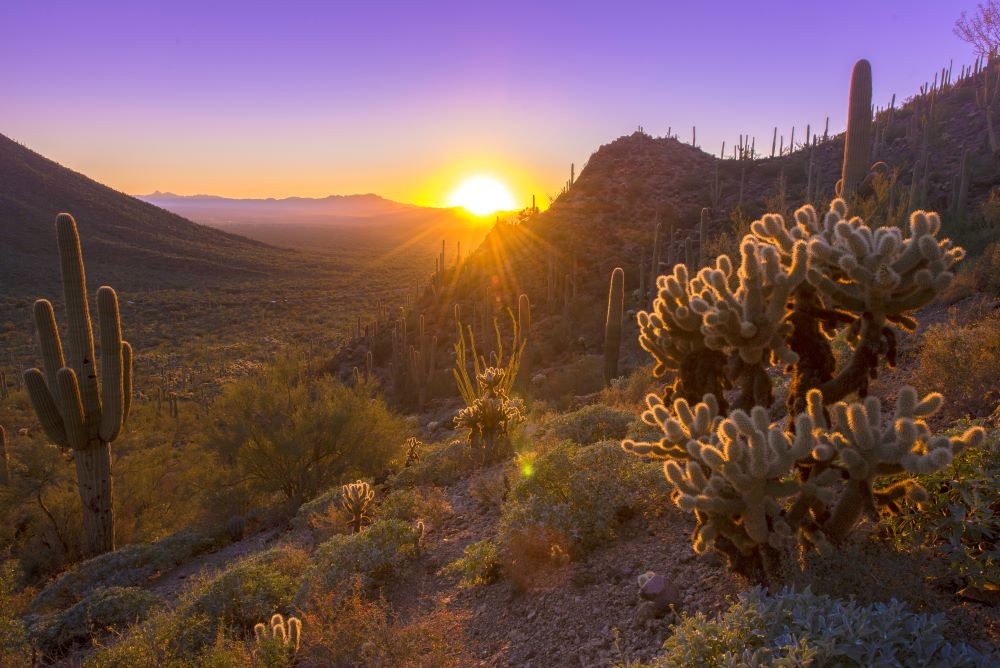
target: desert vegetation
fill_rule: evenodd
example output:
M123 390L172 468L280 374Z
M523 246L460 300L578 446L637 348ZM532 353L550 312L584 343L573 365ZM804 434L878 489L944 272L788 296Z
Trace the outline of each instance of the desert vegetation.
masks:
M534 206L496 220L478 249L438 253L380 285L339 297L318 284L339 271L313 257L279 272L284 253L221 233L201 238L182 220L118 198L98 213L153 218L186 242L160 249L165 256L190 254L206 272L221 252L240 270L267 256L275 280L161 287L155 305L86 286L92 247L100 279L126 277L135 257L110 272L103 258L116 252L105 228L61 212L55 220L56 251L35 249L49 264L19 289L46 294L61 277L62 300L4 297L0 338L7 345L0 391L0 664L110 666L344 666L599 665L629 666L886 665L989 666L1000 662L1000 281L1000 176L992 122L1000 63L991 44L973 66L947 69L904 103L872 107L872 64L860 59L851 74L846 132L775 133L770 151L745 136L715 157L668 134L656 139L642 130L601 147L543 212ZM993 2L956 28L977 46L993 37ZM33 154L35 170L55 169ZM29 271L24 261L0 277ZM311 261L326 269L297 274Z

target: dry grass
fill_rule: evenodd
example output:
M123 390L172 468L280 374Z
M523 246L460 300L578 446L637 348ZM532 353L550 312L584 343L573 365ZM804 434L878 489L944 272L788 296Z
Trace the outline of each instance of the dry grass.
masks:
M946 398L945 410L952 416L968 415L975 417L987 416L996 408L1000 393L997 381L1000 376L1000 311L993 309L981 318L960 322L953 316L949 321L929 327L924 334L912 382L922 393L936 391L941 392Z

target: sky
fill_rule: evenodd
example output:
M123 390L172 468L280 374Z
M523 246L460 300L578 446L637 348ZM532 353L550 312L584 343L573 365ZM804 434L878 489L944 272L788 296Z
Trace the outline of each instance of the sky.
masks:
M975 58L972 49L953 35L952 26L962 11L974 11L976 0L840 0L836 3L726 0L636 2L408 1L187 2L2 0L0 10L0 132L57 161L121 191L138 194L160 191L240 197L320 196L372 192L400 201L440 207L464 178L485 173L507 184L519 204L559 192L574 162L578 171L598 147L640 127L658 137L671 127L687 142L695 125L699 146L716 153L743 133L756 135L758 147L769 144L774 125L787 137L793 125L801 138L807 123L820 129L829 115L832 131L844 129L851 66L861 56L872 61L876 105L910 96L953 58L955 71Z

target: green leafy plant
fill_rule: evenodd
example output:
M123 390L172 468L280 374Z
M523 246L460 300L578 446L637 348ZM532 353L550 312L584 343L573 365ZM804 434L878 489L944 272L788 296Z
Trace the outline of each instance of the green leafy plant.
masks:
M894 541L901 545L924 544L939 550L947 557L951 571L974 589L984 593L1000 591L1000 476L1000 429L989 429L983 447L960 453L949 468L916 477L917 481L928 491L927 498L921 503L920 512L905 512L885 517L883 521L885 530Z
M501 573L501 559L494 541L488 540L482 540L466 546L461 557L447 566L445 571L460 574L462 586L470 587L490 584L498 579Z
M975 667L991 665L994 659L980 653L966 645L949 641L946 636L946 622L943 615L916 614L895 600L865 606L811 593L808 589L800 592L784 590L772 596L757 588L742 594L727 611L713 620L702 613L683 617L664 646L662 655L650 664L650 668L782 665L795 666L885 665L890 666L942 665Z

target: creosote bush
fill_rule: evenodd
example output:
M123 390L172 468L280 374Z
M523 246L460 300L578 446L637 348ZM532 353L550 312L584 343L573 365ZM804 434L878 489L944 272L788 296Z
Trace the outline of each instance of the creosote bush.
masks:
M620 439L625 437L631 424L637 421L633 412L600 404L591 404L574 411L556 416L544 424L544 433L561 440L570 440L582 445L586 445L600 441L612 439Z
M318 547L314 553L312 562L296 595L296 600L301 604L313 598L336 590L356 576L360 576L365 588L378 585L404 565L408 559L416 553L420 537L419 529L399 520L388 519L376 521L361 533L335 535Z
M566 550L570 556L582 555L598 544L614 537L622 519L655 501L658 492L666 497L668 490L659 473L623 452L616 441L605 441L584 447L568 443L561 444L539 456L523 455L518 460L518 473L503 506L499 530L499 543L501 550L507 550L531 536L538 536Z
M944 616L913 613L896 600L865 606L811 593L808 589L800 592L785 590L771 597L758 588L740 595L736 603L714 620L702 614L684 616L664 645L662 656L651 663L650 668L709 666L815 665L820 666L860 665L911 666L988 666L993 660L966 645L949 641L945 636L946 624Z
M821 219L810 205L796 210L793 224L773 213L756 220L741 245L739 267L725 254L691 278L682 264L656 282L659 290L651 312L639 312L640 343L655 359L654 376L676 375L667 397L649 396L643 420L663 433L658 441L623 441L623 448L637 455L661 460L678 506L696 516L693 544L697 552L713 548L724 553L734 567L766 580L776 552L800 543L827 550L847 536L863 516L876 517L879 509L896 510L904 499L925 502L928 493L912 478L888 478L902 473L924 474L947 467L958 452L983 440L979 427L951 437L934 435L926 422L944 403L940 394L918 395L914 388L902 387L885 421L881 401L867 395L869 384L883 364L894 364L899 331L917 327L911 313L930 302L952 282L952 268L963 256L963 250L938 237L941 222L936 214L919 211L912 214L907 232L893 226L871 228L858 218L848 218L845 201L836 199ZM786 364L793 375L785 404L786 419L773 423L769 412L775 400L768 367ZM839 333L851 350L845 362L838 365L830 343Z
M278 361L260 373L227 386L213 408L215 419L207 444L241 469L244 474L262 493L280 493L288 499L300 503L317 495L320 491L353 475L375 475L384 469L397 453L404 431L402 420L392 414L381 399L372 399L366 393L340 384L328 376L313 377L306 374L294 358L290 357Z

